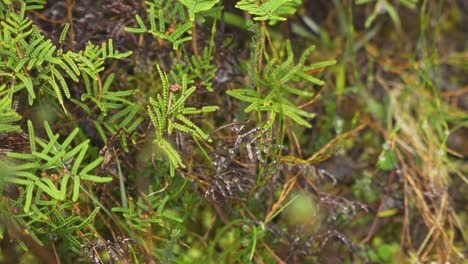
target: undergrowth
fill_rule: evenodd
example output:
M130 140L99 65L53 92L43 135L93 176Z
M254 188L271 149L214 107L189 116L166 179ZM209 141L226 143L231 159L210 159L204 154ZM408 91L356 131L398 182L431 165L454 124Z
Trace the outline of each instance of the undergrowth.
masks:
M458 263L465 260L467 239L466 218L466 124L466 43L458 37L466 20L458 10L467 6L461 1L412 0L338 1L259 0L223 1L216 0L80 1L0 0L0 214L1 261L7 263L251 263Z

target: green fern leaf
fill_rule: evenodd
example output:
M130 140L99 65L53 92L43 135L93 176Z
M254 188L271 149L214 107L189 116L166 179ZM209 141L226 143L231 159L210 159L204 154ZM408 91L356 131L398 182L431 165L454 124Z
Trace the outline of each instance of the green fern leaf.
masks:
M249 13L255 16L254 19L260 21L270 20L272 23L276 21L283 21L287 19L282 16L284 15L293 14L301 3L301 0L268 0L264 1L252 0L242 0L236 3L236 7Z
M211 9L213 6L219 2L219 0L180 0L180 1L188 10L189 16L192 23L195 19L195 14L204 11Z

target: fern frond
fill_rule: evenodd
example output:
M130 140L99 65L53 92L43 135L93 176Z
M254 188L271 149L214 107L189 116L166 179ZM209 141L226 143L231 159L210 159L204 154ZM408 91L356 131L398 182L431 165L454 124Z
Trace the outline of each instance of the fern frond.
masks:
M211 9L213 6L219 2L219 0L180 0L180 1L188 10L190 21L194 22L195 18L195 14L204 11Z
M32 79L29 77L23 74L18 72L19 73L15 73L15 76L19 78L26 88L28 92L29 98L33 99L36 97L34 92Z
M141 17L138 13L135 17L138 28L125 27L125 31L138 34L149 33L160 39L169 41L173 44L173 48L177 49L179 45L187 41L191 40L191 36L182 36L190 30L192 26L192 22L180 23L173 24L173 22L179 20L184 21L186 16L183 7L183 3L178 1L146 1L149 24L149 29ZM198 12L203 11L194 9L191 11ZM220 1L218 0L209 0L212 1ZM170 29L170 31L165 29Z
M162 84L162 92L156 95L156 98L150 98L148 108L148 114L152 123L155 128L156 135L155 144L160 148L162 148L165 155L169 162L171 176L173 176L177 167L184 167L182 160L175 149L168 143L164 137L172 135L173 129L210 141L208 135L194 123L186 117L189 115L212 112L219 108L215 106L206 106L202 108L188 107L186 105L187 101L197 89L193 86L187 89L188 81L187 76L180 66L178 69L180 70L178 75L173 70L170 75L181 82L181 85L177 84L169 85L169 81L167 76L158 65L156 65ZM176 85L177 89L172 88Z
M255 91L250 89L234 89L236 90L232 90L225 92L229 95L237 99L247 102L255 102L260 98L259 94Z
M16 122L20 120L21 120L21 116L14 111L12 109L13 99L11 95L7 94L3 96L0 96L0 133L19 132L21 131L21 128L17 125L13 125L12 123ZM1 92L5 89L6 85L4 84L0 86L0 92Z
M66 23L63 28L59 38L59 43L63 43L65 40L68 33L69 27L70 29L70 24L68 23Z
M89 144L89 140L85 140L73 148L69 149L78 134L78 129L73 130L66 139L61 143L59 143L59 135L54 133L47 122L43 123L49 140L48 142L41 140L35 136L31 121L28 121L29 134L30 140L38 144L38 146L31 142L31 154L17 153L11 152L6 154L10 159L24 160L24 163L12 166L13 173L12 176L7 178L7 182L25 186L31 193L25 196L24 212L28 212L32 203L32 191L42 192L55 200L65 200L70 187L68 183L70 178L78 177L82 180L90 180L96 182L107 182L113 179L109 177L100 177L87 174L92 170L98 166L102 161L102 157L96 159L88 164L78 173L86 157ZM40 170L63 174L60 180L59 188L56 187L56 183L48 178L40 177L35 176ZM77 196L76 192L77 188L74 185L72 193L73 199L76 200ZM80 181L74 180L73 183L80 183Z
M138 33L144 33L148 30L147 29L141 17L137 14L135 17L136 20L139 27L140 28L131 28L125 27L125 29L127 32Z
M304 66L304 64L308 56L315 47L308 48L301 56L298 63L294 63L294 55L290 41L287 41L285 47L286 58L282 63L274 59L268 59L261 76L253 77L253 81L255 85L262 88L261 92L251 89L236 89L225 92L229 95L244 102L251 103L243 110L246 112L255 111L265 111L270 112L271 122L275 121L277 113L281 113L301 125L307 127L311 126L304 118L313 118L314 114L300 109L294 104L291 101L293 95L301 97L311 97L315 94L313 92L296 88L300 82L305 83L301 86L308 87L310 84L323 85L324 82L308 74L307 70L333 65L336 61L326 61ZM275 9L276 5L267 7ZM262 96L262 90L266 92Z
M249 13L255 16L253 20L261 21L270 20L270 22L281 21L287 20L283 15L293 14L300 5L302 1L300 0L268 0L264 1L252 0L242 0L236 3L236 7Z
M177 151L173 148L169 142L168 142L163 138L159 138L154 141L155 145L159 147L163 152L165 156L169 161L170 169L170 175L173 176L175 175L175 170L178 166L179 167L185 168L185 165L184 165L180 156Z

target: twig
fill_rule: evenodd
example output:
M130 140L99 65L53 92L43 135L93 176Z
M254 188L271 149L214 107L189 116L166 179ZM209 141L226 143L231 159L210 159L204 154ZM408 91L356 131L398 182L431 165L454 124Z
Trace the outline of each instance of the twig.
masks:
M196 57L199 57L198 47L197 40L196 25L196 21L193 21L192 30L192 48L194 53Z
M70 28L68 32L70 37L69 39L70 43L71 50L73 51L75 50L74 41L74 33L73 24L72 9L75 4L75 1L73 0L67 0L67 18L69 25L70 23Z

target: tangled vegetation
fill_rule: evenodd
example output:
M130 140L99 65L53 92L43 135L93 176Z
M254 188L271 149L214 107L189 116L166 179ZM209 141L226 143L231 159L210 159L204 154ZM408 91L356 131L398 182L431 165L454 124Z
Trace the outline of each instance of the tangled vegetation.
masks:
M462 263L468 253L467 205L468 109L467 20L468 5L462 0L322 0L312 1L290 0L115 0L0 0L0 261L4 263L434 263Z

